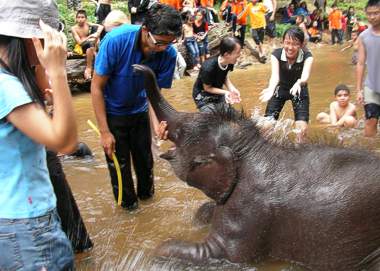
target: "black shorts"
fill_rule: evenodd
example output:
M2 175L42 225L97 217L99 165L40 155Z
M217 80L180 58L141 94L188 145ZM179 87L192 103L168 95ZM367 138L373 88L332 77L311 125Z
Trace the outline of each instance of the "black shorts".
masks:
M374 118L379 119L380 115L380 105L373 103L368 103L370 104L365 104L364 107L365 114L365 118L368 119Z
M276 36L276 25L275 21L270 21L270 17L272 16L273 12L269 12L271 13L266 14L265 19L266 17L266 23L265 34L271 38L275 38Z
M88 41L83 42L81 45L83 53L84 54L86 53L87 49L95 47L95 43L94 41L90 41L86 40Z
M272 117L277 120L278 120L280 113L282 110L284 105L287 100L291 100L293 108L295 121L304 121L309 122L309 95L307 86L301 88L301 92L299 96L294 96L289 93L289 89L282 88L278 86L273 96L268 102L265 112L265 117Z
M264 40L265 30L265 28L261 28L253 29L252 27L251 31L251 35L256 44L257 45L262 44Z

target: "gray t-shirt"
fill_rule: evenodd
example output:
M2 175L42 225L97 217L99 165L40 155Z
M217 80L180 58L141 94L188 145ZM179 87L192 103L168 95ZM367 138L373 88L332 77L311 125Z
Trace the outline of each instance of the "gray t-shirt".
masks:
M380 35L377 35L373 32L371 27L361 33L359 37L362 41L366 50L366 54L367 76L365 80L365 86L369 88L377 93L380 93Z

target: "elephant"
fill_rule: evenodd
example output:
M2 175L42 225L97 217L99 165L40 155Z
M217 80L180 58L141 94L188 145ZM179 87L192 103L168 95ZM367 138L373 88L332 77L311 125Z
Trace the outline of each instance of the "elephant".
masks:
M169 161L176 176L190 186L199 189L216 204L209 213L211 226L207 237L201 242L195 243L176 240L167 241L157 247L156 251L159 256L174 257L197 263L206 262L211 259L225 259L231 262L242 263L258 262L270 258L292 262L312 271L345 271L364 270L371 271L380 270L380 157L370 151L319 144L305 144L301 146L285 146L271 141L264 137L254 121L244 116L244 113L229 109L208 113L177 112L160 93L153 70L143 65L134 65L134 70L144 77L144 83L148 98L159 120L167 121L168 138L176 145L161 157Z

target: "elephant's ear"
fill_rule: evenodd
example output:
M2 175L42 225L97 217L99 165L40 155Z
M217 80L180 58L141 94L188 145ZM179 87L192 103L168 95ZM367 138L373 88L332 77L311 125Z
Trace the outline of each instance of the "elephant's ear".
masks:
M236 184L236 172L234 164L233 153L230 148L223 146L218 148L217 148L215 153L204 155L198 155L193 159L191 168L187 177L187 183L203 191L206 195L215 200L217 204L223 204L228 198L232 192Z

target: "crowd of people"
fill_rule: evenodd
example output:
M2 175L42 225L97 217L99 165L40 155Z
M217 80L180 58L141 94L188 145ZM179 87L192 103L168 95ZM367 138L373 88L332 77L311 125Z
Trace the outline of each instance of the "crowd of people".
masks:
M207 47L207 30L218 21L218 14L210 0L202 0L198 3L186 0L182 3L175 0L165 0L165 4L129 0L131 24L126 15L119 11L111 11L111 1L96 1L98 23L89 23L84 9L76 12L76 24L71 30L76 43L88 60L84 76L91 81L91 98L109 171L113 193L116 200L122 188L121 207L131 211L136 209L140 200L151 199L154 194L153 156L151 151L152 133L163 139L167 139L167 123L159 121L144 92L144 76L134 72L133 64L148 65L155 72L158 88L170 88L179 54L174 46L175 41L184 40L199 73L193 87L193 99L199 111L207 113L241 102L242 96L229 77L244 45L245 16L249 17L252 38L258 47L260 60L265 62L264 35L274 38L276 1L256 1L226 0L219 14L233 30L232 35L221 39L217 56L210 56ZM0 181L2 188L0 195L0 270L74 270L74 252L89 249L93 246L55 153L72 153L78 149L76 121L66 74L67 42L61 26L55 1L31 1L15 0L1 4L0 28ZM281 47L273 49L270 59L271 76L267 87L261 92L259 100L266 103L265 118L277 120L286 101L292 101L298 135L297 140L302 143L306 139L310 104L308 84L314 57L305 44L309 36L308 24L320 30L318 18L310 15L304 2L292 1L288 8L299 10L293 25L283 34ZM351 44L357 48L356 92L358 104L364 104L365 118L364 136L376 136L380 113L380 0L369 0L365 8L370 27L362 31ZM356 106L350 102L350 89L345 85L338 85L335 90L336 101L331 103L329 113L322 112L316 117L320 122L345 127L354 127L357 122ZM333 4L328 20L333 43L343 40L341 11ZM347 35L356 33L354 13L351 9L346 17L351 19L346 25ZM117 157L120 165L122 184L120 188L113 154ZM326 1L315 1L318 9L326 9ZM48 115L46 108L47 103L52 103L53 113ZM132 175L132 165L136 174L136 190ZM73 219L77 225L67 225ZM289 13L289 20L295 15Z

